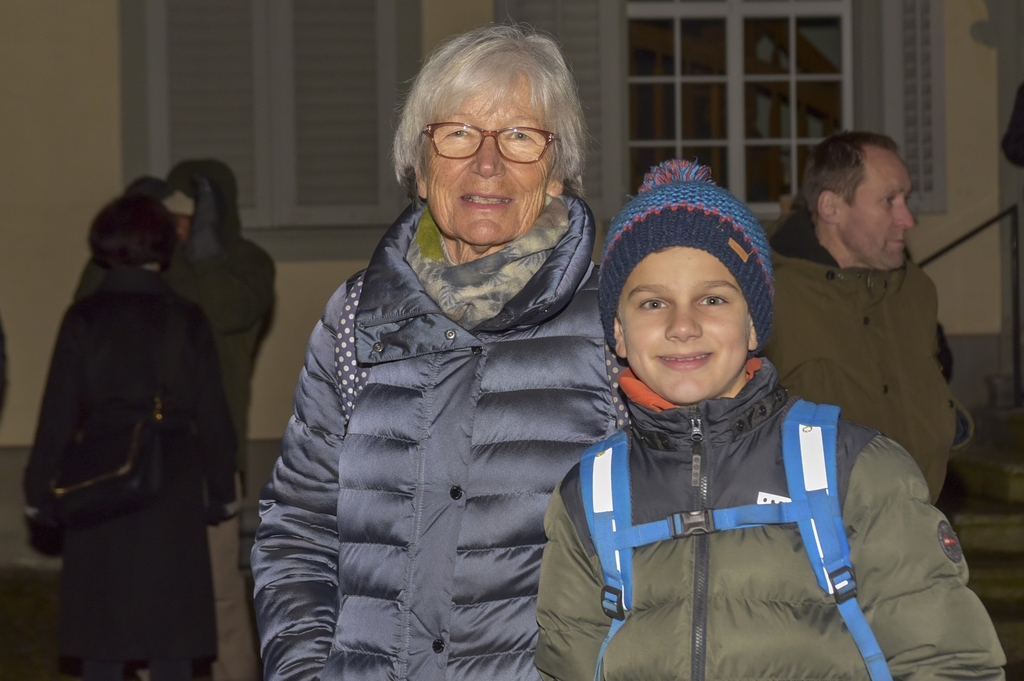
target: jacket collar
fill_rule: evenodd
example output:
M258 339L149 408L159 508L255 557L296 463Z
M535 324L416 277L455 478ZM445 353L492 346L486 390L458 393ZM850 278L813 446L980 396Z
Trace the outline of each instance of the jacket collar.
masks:
M839 268L838 264L826 248L818 241L810 214L806 209L801 208L787 217L776 233L772 237L770 241L771 248L781 255L809 261L835 268Z
M811 273L813 277L825 280L845 295L867 294L869 305L899 290L905 277L908 265L892 270L883 270L855 267L841 268L829 252L818 241L809 212L805 209L799 209L785 220L771 240L774 264L786 263L788 259Z
M140 267L117 267L107 271L98 289L102 291L140 293L163 294L171 293L171 289L159 273Z
M653 449L672 451L689 447L695 439L732 441L754 431L787 404L787 390L778 384L778 375L774 366L764 357L761 367L735 397L706 400L695 405L657 412L629 401L633 435L643 444ZM696 431L698 417L700 432L698 439Z
M592 267L592 254L596 235L593 216L583 201L565 195L565 201L569 211L569 228L546 261L523 289L492 319L481 324L471 333L446 317L439 307L426 293L405 258L423 209L410 206L388 230L372 256L364 278L364 285L355 319L356 353L359 363L374 364L443 351L465 349L480 345L479 337L536 326L555 316L569 304Z

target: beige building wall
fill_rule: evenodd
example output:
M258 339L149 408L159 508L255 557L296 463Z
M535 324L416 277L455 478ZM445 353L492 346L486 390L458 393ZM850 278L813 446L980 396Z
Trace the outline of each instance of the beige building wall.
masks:
M976 22L988 20L985 0L958 0L945 3L945 26L947 213L939 215L919 215L917 227L909 233L908 242L915 259L923 259L999 212L999 153L997 59L996 50L973 40L970 27ZM1001 278L998 228L993 227L930 265L926 270L938 287L939 319L948 335L998 334L1001 328Z
M337 288L353 274L367 265L365 260L343 260L342 261L286 262L277 264L276 301L272 326L260 349L254 371L249 433L251 439L279 439L293 411L292 404L294 389L303 365L305 349L310 336L328 301Z
M422 0L422 43L424 55L428 54L435 47L446 38L489 23L493 21L493 0Z
M0 446L31 443L56 331L86 257L85 233L92 216L121 189L120 106L117 0L7 0L0 5L0 313L7 337L9 387L0 420ZM946 2L946 30L948 215L922 215L910 241L914 256L921 258L998 211L996 58L993 50L971 39L970 24L986 18L985 0ZM365 265L364 261L279 262L275 321L262 347L254 377L250 438L279 438L291 413L292 396L308 337L330 295L347 277ZM993 231L928 268L939 289L940 317L950 334L997 333L1000 326L998 239ZM493 20L491 1L423 0L423 47L425 53L446 37Z
M250 438L267 439L281 437L285 426L292 413L293 392L303 361L304 350L310 334L329 298L340 284L367 264L360 260L278 263L277 280L277 302L273 325L260 351L253 380L253 398L250 414ZM490 22L493 18L493 3L488 0L422 0L422 40L424 56L446 38Z
M119 44L116 0L4 0L0 5L0 312L7 340L8 386L0 421L0 446L31 443L56 332L88 253L85 241L89 223L103 203L118 194L121 183Z

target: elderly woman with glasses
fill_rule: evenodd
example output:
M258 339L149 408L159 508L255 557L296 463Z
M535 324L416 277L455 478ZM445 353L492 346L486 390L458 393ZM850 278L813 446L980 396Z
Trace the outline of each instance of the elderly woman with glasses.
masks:
M413 202L384 236L366 269L352 278L333 296L311 338L281 456L261 499L262 518L252 559L266 679L534 679L535 605L544 537L543 518L550 493L585 446L615 431L619 406L614 398L597 309L597 273L591 261L596 231L592 214L580 198L587 137L574 81L553 40L516 27L490 26L454 38L432 53L413 84L394 143L395 170Z

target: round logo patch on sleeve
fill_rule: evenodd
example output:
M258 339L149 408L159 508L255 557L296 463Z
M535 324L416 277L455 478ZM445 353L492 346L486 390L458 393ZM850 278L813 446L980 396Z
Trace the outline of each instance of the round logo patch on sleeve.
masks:
M955 563L959 563L963 558L963 550L957 535L947 520L943 519L938 523L938 538L941 548L949 559Z

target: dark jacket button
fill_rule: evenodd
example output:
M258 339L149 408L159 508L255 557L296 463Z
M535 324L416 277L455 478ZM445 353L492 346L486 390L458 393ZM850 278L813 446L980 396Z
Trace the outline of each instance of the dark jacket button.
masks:
M443 652L445 648L445 642L439 638L434 640L432 644L432 648L434 652L439 654Z
M445 331L445 335L446 339L451 340L452 340L456 337L456 333L453 329L449 329Z
M864 326L865 325L869 325L869 317L865 316L863 319Z
M474 346L472 349L472 353L478 355L482 353L482 347L480 346Z
M888 385L883 385L882 390L883 394L887 394L889 390L889 389Z
M383 343L379 342L375 342L373 346L373 351L378 353L382 351L384 347Z
M463 491L461 487L457 485L451 487L450 491L450 495L453 500L457 500L461 499L463 495Z
M826 279L831 280L835 279L835 272L829 269L826 273Z

